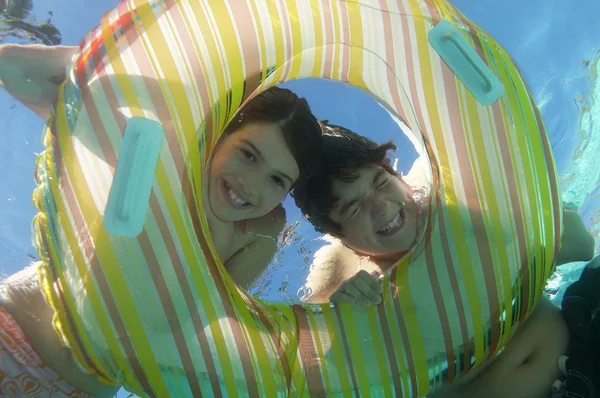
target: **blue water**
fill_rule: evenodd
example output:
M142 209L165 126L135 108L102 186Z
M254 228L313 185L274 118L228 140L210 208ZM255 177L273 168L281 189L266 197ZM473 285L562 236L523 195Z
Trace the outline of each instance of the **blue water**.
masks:
M549 2L545 0L455 0L455 4L469 17L490 33L509 51L520 67L540 106L550 137L561 177L561 186L565 202L579 209L586 225L595 236L600 250L600 168L597 160L600 153L600 53L600 24L596 21L600 11L600 2L596 0ZM0 89L0 181L0 278L21 269L35 256L30 237L30 224L35 211L30 196L34 188L33 167L36 153L42 150L40 139L43 122ZM364 132L369 128L379 131L391 131L394 126L378 106L364 97L350 96L344 87L333 88L307 82L294 88L307 97L317 115ZM53 11L53 22L62 32L64 45L77 45L85 33L95 26L104 13L116 5L116 1L71 0L64 2L49 0L34 0L33 14L41 21L49 10ZM310 263L310 255L319 246L313 236L298 240L279 256L266 281L261 285L263 297L280 300L293 299ZM563 283L575 280L581 267L581 263L562 267ZM299 219L299 214L287 200L288 219ZM339 95L338 100L317 100L322 94ZM300 232L310 232L308 225L299 225ZM408 164L399 164L400 170Z

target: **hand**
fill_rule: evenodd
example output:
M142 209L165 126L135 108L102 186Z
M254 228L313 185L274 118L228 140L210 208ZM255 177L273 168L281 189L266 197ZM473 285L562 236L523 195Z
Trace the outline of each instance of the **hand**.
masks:
M45 119L49 117L51 112L51 106L58 96L59 85L66 79L66 68L71 62L72 57L77 53L79 47L30 45L5 44L0 46L0 86L5 89L16 99Z
M377 275L376 273L370 274L365 270L361 270L355 275L342 283L335 293L331 294L330 301L333 302L339 302L354 303L362 305L366 307L380 304L382 300L381 294L383 290L382 287L376 279Z

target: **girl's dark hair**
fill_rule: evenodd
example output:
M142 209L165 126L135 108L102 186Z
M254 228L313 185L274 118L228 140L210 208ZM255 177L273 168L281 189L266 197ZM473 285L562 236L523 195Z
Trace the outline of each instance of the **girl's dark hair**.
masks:
M292 197L304 216L315 228L319 232L341 237L342 233L340 225L331 220L329 214L338 198L333 196L332 190L334 178L347 182L355 181L358 177L359 169L364 167L379 166L392 175L398 175L392 167L388 154L388 150L396 150L396 146L390 141L380 145L369 139L343 127L331 124L323 120L323 154L318 167L310 178L295 187L292 193Z
M290 90L277 87L273 87L257 95L240 110L224 130L223 135L231 134L249 123L263 122L276 124L282 132L289 148L297 163L300 171L299 179L295 182L295 186L301 183L311 176L321 157L322 147L322 130L318 121L313 115L306 99L300 98Z

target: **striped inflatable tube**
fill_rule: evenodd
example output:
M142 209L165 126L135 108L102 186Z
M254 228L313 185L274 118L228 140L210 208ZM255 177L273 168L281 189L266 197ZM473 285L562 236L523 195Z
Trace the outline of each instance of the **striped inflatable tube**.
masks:
M84 40L43 135L46 149L39 157L36 168L37 188L33 197L39 212L34 222L34 240L44 264L41 273L46 298L57 311L55 328L82 368L98 374L107 384L121 385L143 397L294 396L423 396L468 371L499 351L534 307L551 272L560 240L562 217L554 160L539 112L513 61L492 38L443 0L123 0ZM384 280L384 304L367 310L349 305L286 305L266 303L236 288L216 256L203 212L202 171L223 128L244 102L275 83L307 77L317 77L346 82L369 92L417 133L427 149L435 178L427 236L421 251L403 259L399 267ZM156 171L143 231L134 239L109 234L102 223L126 124L134 116L160 123L166 136ZM506 93L490 105L482 105L429 43L429 33L442 21L448 21L502 84Z

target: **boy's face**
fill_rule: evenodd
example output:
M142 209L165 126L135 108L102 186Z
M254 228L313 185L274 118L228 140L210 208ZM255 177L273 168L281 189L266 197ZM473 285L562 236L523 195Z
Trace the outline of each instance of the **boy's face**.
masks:
M286 143L284 135L276 124L260 123L248 123L238 130L222 138L214 152L210 167L208 193L210 206L214 214L223 221L237 221L260 217L268 213L281 202L299 176L298 166Z
M355 181L347 183L340 180L334 180L332 188L332 194L339 199L329 214L330 218L341 226L343 244L364 255L381 256L404 252L410 248L416 241L418 237L420 220L422 216L420 206L414 201L412 191L409 186L398 177L390 174L379 166L359 168L358 177Z

